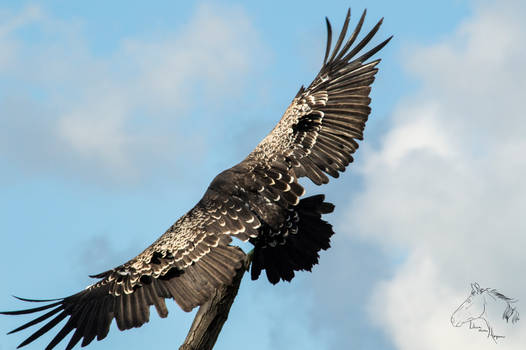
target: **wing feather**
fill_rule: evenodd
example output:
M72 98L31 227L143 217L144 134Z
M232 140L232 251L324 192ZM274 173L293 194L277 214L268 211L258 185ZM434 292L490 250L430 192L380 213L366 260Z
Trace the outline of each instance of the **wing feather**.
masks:
M126 263L96 276L102 279L77 294L62 299L52 300L49 304L24 310L4 312L1 314L16 315L31 314L45 311L45 313L13 330L12 333L21 331L43 322L46 322L21 343L20 347L27 345L52 329L62 320L68 319L64 326L60 328L46 348L51 350L69 334L74 331L66 347L71 348L81 341L81 346L86 346L96 338L100 340L105 338L108 333L112 319L116 320L117 327L122 330L138 327L149 321L149 307L153 305L161 317L166 317L168 313L164 299L171 298L186 312L207 301L217 286L229 283L244 260L245 255L239 248L228 245L231 241L229 234L235 235L237 231L245 227L254 228L260 221L228 197L215 195L213 200L208 197L209 202L201 202L175 224L153 244L138 256ZM222 221L226 224L220 230L209 233L207 229L210 223ZM19 298L24 301L41 302L38 300ZM219 213L218 219L212 218L211 213Z
M362 51L377 33L383 22L383 18L360 40L358 40L366 15L366 10L361 16L355 28L346 41L350 20L350 11L348 11L341 31L334 47L331 52L332 27L327 19L327 45L322 68L312 83L306 88L302 88L276 126L244 161L256 169L280 159L284 159L284 162L296 177L307 177L318 185L329 182L327 175L336 178L353 161L352 155L358 147L356 140L362 140L365 124L371 111L369 104L370 85L374 82L380 60L366 61L384 47L393 38L390 37L366 52Z
M297 241L288 250L278 245L272 235L278 234L283 230L288 235L287 225L292 207L301 208L300 198L306 190L298 183L298 177L307 177L318 185L329 182L327 175L337 178L353 160L352 155L358 147L356 140L361 140L370 111L370 86L374 81L380 60L367 61L387 44L390 38L362 53L380 28L382 19L356 44L365 19L365 10L351 35L346 39L350 21L349 9L342 29L331 51L332 29L327 18L327 43L322 68L308 88L302 86L283 116L276 126L244 161L218 175L197 205L168 229L162 236L138 256L115 268L93 276L99 280L79 293L61 299L41 300L17 298L27 302L45 302L49 304L23 310L0 312L7 315L20 315L45 312L10 332L14 333L44 323L18 346L26 346L67 319L45 349L52 349L73 332L66 348L71 349L82 340L81 345L86 346L96 339L102 341L107 335L114 318L120 331L141 326L149 321L150 306L154 306L160 318L168 315L165 299L173 299L183 310L188 311L206 302L218 286L230 283L237 270L242 268L245 255L239 248L230 245L233 237L252 242L265 230L274 247L257 259L258 271L265 268L270 281L275 283L281 279L290 280L297 269L309 269L317 260L319 250L328 248L328 236L316 237L316 229L333 234L325 222L320 223L319 212L311 221L305 211L301 229L306 232L305 238ZM310 200L321 206L319 196ZM306 198L303 205L310 203Z

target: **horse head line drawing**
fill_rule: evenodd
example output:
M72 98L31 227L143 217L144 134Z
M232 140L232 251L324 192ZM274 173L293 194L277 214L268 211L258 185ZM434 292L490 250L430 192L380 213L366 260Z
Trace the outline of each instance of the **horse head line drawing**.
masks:
M505 303L506 305L502 315L502 319L509 323L515 324L519 319L519 313L516 307L513 306L518 300L507 297L495 289L489 288L481 288L477 282L471 284L471 291L468 297L454 312L451 317L451 322L454 327L459 327L469 322L469 329L476 329L480 332L487 332L487 336L492 338L496 343L499 338L504 338L504 335L496 334L490 322L492 318L487 308L492 304L497 303Z

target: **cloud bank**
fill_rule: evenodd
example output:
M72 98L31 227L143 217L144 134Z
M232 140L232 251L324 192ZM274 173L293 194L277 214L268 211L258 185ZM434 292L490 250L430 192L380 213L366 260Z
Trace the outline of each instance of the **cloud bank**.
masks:
M400 102L391 120L392 126L383 138L379 149L363 148L365 163L359 170L364 180L364 190L353 198L347 213L348 234L382 246L385 252L405 250L407 257L392 278L387 278L374 288L374 293L369 302L370 318L382 328L398 349L493 349L495 345L482 334L466 328L453 328L449 322L450 315L468 296L470 283L476 281L483 287L493 287L505 294L523 301L519 306L526 310L526 282L523 277L526 264L526 224L523 219L526 208L526 117L523 106L526 93L526 47L522 44L526 35L526 28L522 16L526 9L518 0L491 4L486 2L474 3L475 11L448 37L427 47L412 47L406 58L407 68L421 83L418 92ZM503 342L506 349L524 349L526 345L526 324L520 322L501 330L506 336Z
M0 71L3 77L0 86L0 156L5 157L8 161L32 172L49 171L116 181L137 179L148 173L169 168L178 158L199 156L199 143L206 143L206 134L198 133L198 124L192 125L192 115L207 112L206 106L220 107L227 96L234 96L241 91L261 49L256 33L246 14L239 8L222 9L207 5L198 6L192 17L159 35L125 38L113 51L100 53L86 42L81 23L56 19L37 6L26 7L18 13L1 12L3 24L0 28ZM193 149L189 149L188 140L192 140ZM207 117L198 119L205 124Z

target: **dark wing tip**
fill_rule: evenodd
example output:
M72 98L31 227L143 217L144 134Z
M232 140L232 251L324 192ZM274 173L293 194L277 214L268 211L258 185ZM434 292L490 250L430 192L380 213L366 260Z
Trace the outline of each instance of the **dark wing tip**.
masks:
M342 60L346 62L350 60L364 48L376 34L381 26L384 18L382 17L370 31L365 36L353 49L346 53ZM373 55L386 45L392 37L389 38L358 58L357 61L364 61ZM356 35L353 32L353 37L357 36L359 30L363 22L362 18L355 31Z
M350 9L349 7L344 24L334 48L332 49L332 53L330 53L330 45L327 46L324 63L320 72L324 72L328 65L335 69L339 68L342 65L349 62L357 53L361 51L377 32L384 21L384 16L379 20L369 32L356 46L352 47L360 32L368 9L365 8L354 30L348 39L346 43L342 46L345 37L348 31L348 26L350 19ZM368 58L385 46L389 42L392 36L383 42L374 49L370 51L370 55L364 54L360 59L366 57ZM327 16L325 21L329 22ZM328 38L328 45L330 42L330 38Z
M324 67L327 63L327 60L329 55L332 42L332 28L329 20L328 17L325 17L327 29L327 40L325 56L324 58L323 65Z
M56 301L63 300L62 298L52 299L32 299L24 298L13 295L11 296L19 300L27 302L39 302L37 303L44 302L51 302Z
M4 311L0 312L0 314L5 315L17 315L28 314L37 312L49 309L50 308L60 305L62 302L62 300L57 302L39 307L14 311Z
M393 35L391 35L391 36L361 56L356 60L364 62L375 54L388 44L393 37ZM378 59L374 62L379 63L382 59Z
M332 53L330 58L328 59L329 63L334 61L335 58L339 51L347 33L349 22L350 24L350 7L347 12L345 20L343 26Z
M0 314L5 315L19 315L33 313L45 310L51 308L60 304L63 300L64 299L29 299L16 296L13 295L13 297L19 300L27 302L34 302L38 303L49 302L54 302L54 303L38 307L27 309L12 311L0 311Z

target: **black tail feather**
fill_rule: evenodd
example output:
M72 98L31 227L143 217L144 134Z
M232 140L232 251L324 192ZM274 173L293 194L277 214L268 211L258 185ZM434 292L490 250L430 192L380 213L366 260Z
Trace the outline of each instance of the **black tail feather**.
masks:
M274 284L278 283L280 280L289 281L295 276L294 271L306 270L311 271L312 267L319 262L318 251L328 249L330 245L330 238L334 233L331 225L322 219L322 214L333 212L334 204L324 202L324 195L317 195L302 199L297 206L291 208L288 218L280 228L280 232L273 232L271 227L261 231L260 236L253 242L255 245L251 271L251 276L253 280L258 278L262 270L265 270L269 281Z

